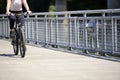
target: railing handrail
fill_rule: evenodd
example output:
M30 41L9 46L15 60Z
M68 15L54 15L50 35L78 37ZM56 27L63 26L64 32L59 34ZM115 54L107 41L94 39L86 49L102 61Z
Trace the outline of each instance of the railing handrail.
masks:
M37 12L30 14L34 16L37 15L51 15L49 14L54 15L58 15L69 14L67 15L76 14L90 14L103 13L116 13L120 12L120 9L103 9L99 10L84 10L72 11L68 11L54 12ZM1 18L3 16L7 16L4 14L0 14Z
M55 14L53 15L57 14L56 15L69 14L87 14L100 13L115 13L120 12L120 9L104 9L100 10L84 10L72 11L68 11L54 12L49 12L35 13L31 14L34 15L44 15Z

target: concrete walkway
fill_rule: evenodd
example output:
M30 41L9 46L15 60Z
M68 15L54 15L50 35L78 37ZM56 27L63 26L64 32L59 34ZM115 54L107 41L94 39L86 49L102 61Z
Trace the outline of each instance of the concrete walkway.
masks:
M87 57L87 56L73 54L62 52L50 50L49 49L39 48L31 46L27 46L27 50L26 57L24 58L20 58L20 56L14 56L13 53L12 47L8 41L0 40L0 80L120 80L120 62L116 62L107 60L99 59L91 57Z

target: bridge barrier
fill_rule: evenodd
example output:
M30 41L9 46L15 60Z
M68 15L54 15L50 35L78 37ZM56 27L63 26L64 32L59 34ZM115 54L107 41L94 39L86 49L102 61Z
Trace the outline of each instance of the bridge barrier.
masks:
M77 49L82 50L86 53L90 52L88 51L93 51L98 52L102 54L105 53L116 54L120 54L120 9L107 9L103 10L90 10L74 11L56 12L49 12L37 13L33 13L25 18L25 28L24 26L26 39L27 41L31 41L37 43L42 43L46 45L63 46L67 47L70 49ZM6 16L1 14L0 17L0 36L3 37L9 37L9 22Z

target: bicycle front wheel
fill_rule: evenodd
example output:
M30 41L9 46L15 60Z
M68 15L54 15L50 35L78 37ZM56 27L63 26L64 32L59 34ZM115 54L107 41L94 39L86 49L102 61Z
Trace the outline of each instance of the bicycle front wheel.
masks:
M24 33L22 28L19 29L20 35L20 53L22 58L26 57L25 56L26 48L25 42Z
M12 43L15 56L16 55L18 55L19 47L18 43L18 39L17 35L18 37L17 32L15 32L15 34L12 40Z

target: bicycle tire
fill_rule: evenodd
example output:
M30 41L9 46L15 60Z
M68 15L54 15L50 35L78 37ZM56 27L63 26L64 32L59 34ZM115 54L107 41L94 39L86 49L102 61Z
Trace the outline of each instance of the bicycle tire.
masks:
M20 41L20 44L19 42L20 46L20 53L22 58L26 57L25 56L26 48L24 36L23 29L21 28L19 28L20 38L19 37Z
M12 43L15 56L16 55L18 55L19 49L18 36L16 31L15 30L15 34L12 40Z

